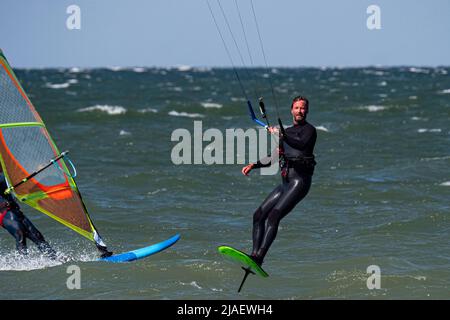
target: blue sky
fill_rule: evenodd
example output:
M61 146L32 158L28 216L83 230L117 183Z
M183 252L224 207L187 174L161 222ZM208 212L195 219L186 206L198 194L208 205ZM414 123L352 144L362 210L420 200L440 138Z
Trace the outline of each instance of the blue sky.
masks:
M2 0L0 15L0 46L14 67L52 67L155 66L163 67L180 65L203 66L231 66L208 9L206 0L40 0ZM407 65L425 66L450 65L450 0L313 0L253 0L269 65L278 66L326 66ZM249 0L238 0L254 60L256 65L264 65L254 24ZM243 55L247 57L234 0L220 0L230 22ZM68 30L66 26L67 6L77 4L81 10L81 30ZM368 5L379 5L381 12L381 30L369 30L366 25ZM233 43L223 22L221 26L236 65L240 65ZM218 19L222 21L216 0L209 0Z

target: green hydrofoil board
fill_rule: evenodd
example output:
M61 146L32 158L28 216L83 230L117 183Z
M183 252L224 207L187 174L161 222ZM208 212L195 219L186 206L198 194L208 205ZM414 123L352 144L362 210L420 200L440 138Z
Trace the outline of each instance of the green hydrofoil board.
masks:
M251 257L244 253L238 250L228 246L221 246L217 248L219 252L229 258L244 265L245 267L249 268L253 271L259 275L263 277L269 277L268 273L263 270Z

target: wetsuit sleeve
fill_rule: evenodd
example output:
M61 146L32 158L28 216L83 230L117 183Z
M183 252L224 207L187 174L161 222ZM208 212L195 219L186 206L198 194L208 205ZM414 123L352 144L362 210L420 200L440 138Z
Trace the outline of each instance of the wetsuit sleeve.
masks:
M301 136L300 136L296 134L292 135L293 134L287 134L283 136L283 141L293 148L295 148L299 150L302 150L312 142L313 145L314 143L317 138L317 133L315 127L311 127L306 129Z
M255 169L259 168L268 167L271 165L272 161L272 157L270 156L264 158L259 160L255 163L254 164L253 168Z
M15 198L10 194L9 194L5 196L6 200L10 203L11 209L16 210L20 210L20 207L17 202Z
M254 164L253 169L262 168L271 166L272 163L274 159L273 160L273 155L277 153L275 152L279 152L275 148L270 155L259 160L255 163Z

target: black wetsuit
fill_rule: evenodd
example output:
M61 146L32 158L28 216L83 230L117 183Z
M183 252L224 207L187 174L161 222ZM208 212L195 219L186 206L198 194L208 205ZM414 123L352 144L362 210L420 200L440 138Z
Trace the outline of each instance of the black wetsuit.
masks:
M28 238L36 244L39 250L52 258L56 258L56 253L45 240L43 236L31 222L22 212L19 206L12 195L3 193L7 188L4 176L0 173L0 225L8 231L16 240L16 247L19 253L23 254L27 253L26 239Z
M280 138L280 164L282 179L282 183L274 189L258 208L255 212L253 218L253 248L251 256L261 265L268 250L276 236L280 220L288 214L307 194L310 188L315 164L314 156L313 152L317 137L317 133L315 127L305 121L303 123L290 127L285 130L286 134ZM272 165L269 157L257 162L253 168L257 168L266 167Z

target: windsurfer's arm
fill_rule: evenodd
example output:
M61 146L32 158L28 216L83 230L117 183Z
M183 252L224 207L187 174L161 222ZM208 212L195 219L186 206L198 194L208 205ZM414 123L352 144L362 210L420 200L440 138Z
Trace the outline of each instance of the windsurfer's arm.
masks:
M17 202L13 195L9 194L7 195L5 195L6 200L9 202L10 206L11 209L20 210L20 207Z
M271 155L268 156L259 160L255 163L251 163L246 166L242 169L242 173L245 175L247 175L249 174L251 170L260 168L269 167L272 163L274 159L273 160L272 155L276 154L278 151L278 149L274 149L274 150Z

